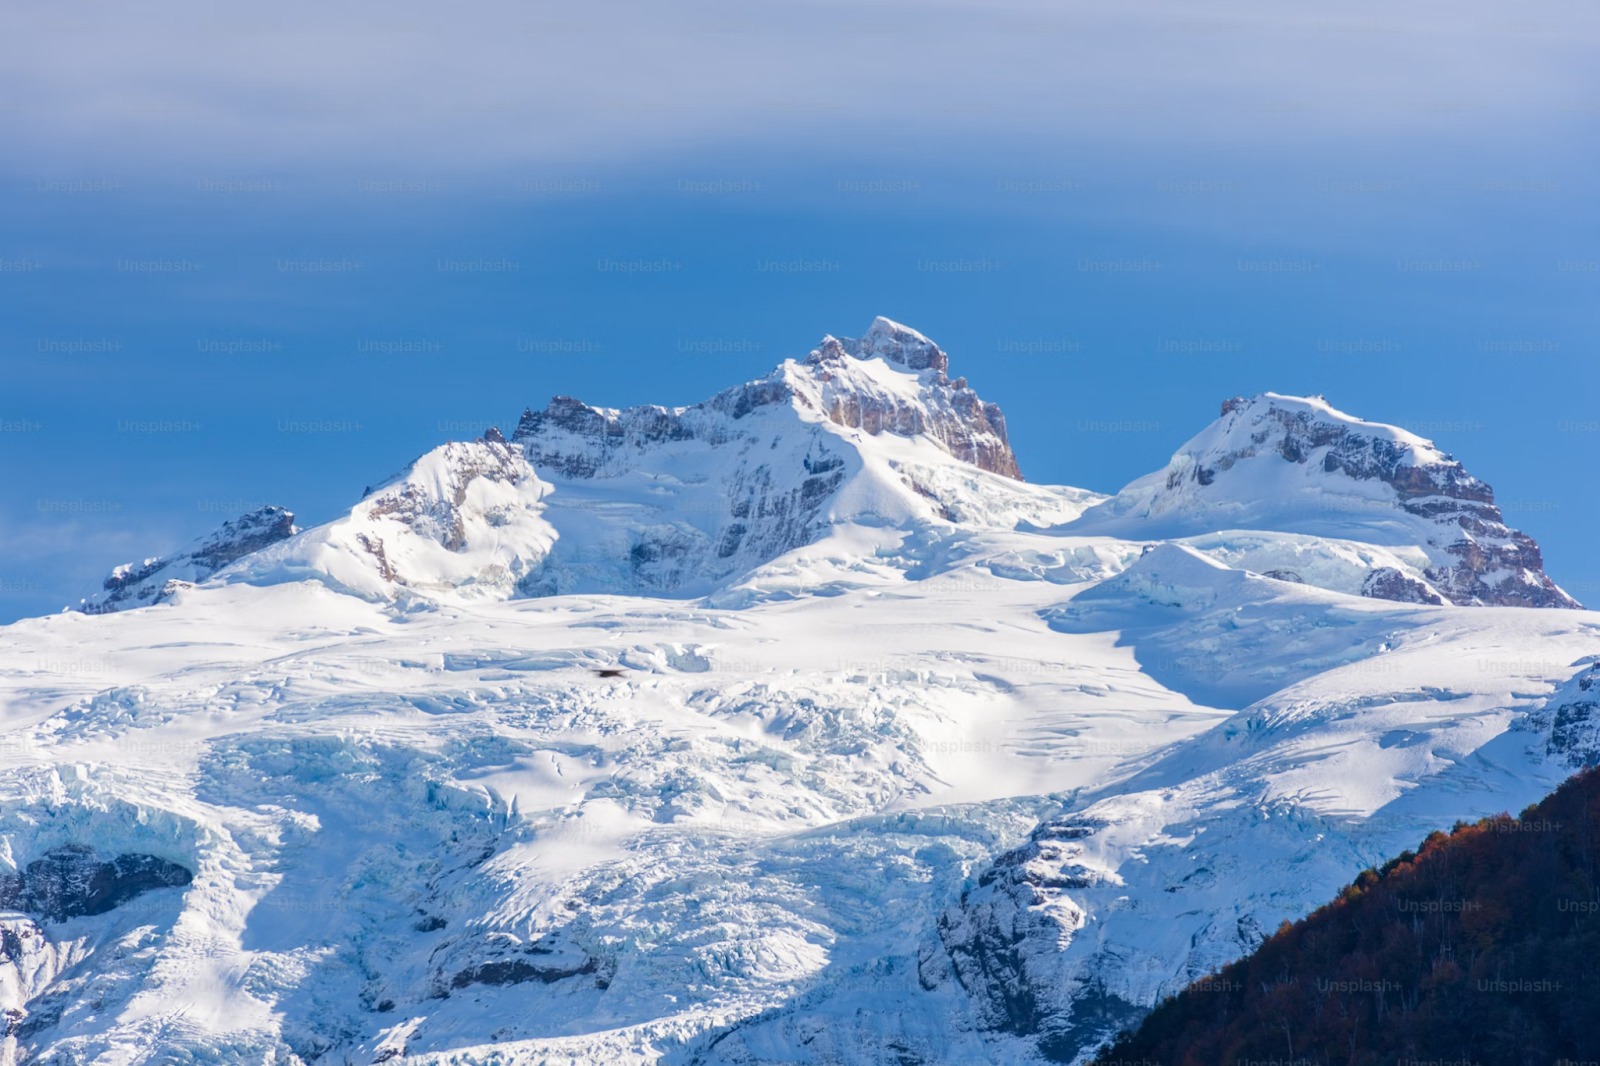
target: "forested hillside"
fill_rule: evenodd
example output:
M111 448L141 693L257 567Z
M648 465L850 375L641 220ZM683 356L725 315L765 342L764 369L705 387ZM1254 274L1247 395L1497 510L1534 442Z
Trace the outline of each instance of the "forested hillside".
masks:
M1592 1060L1600 1055L1600 984L1595 977L1600 941L1597 859L1600 855L1600 771L1581 773L1519 817L1500 816L1429 836L1417 853L1405 852L1378 870L1366 870L1332 902L1298 923L1282 926L1258 951L1159 1005L1135 1033L1125 1034L1101 1055L1099 1063L1148 1062L1185 1066L1260 1060L1363 1066L1411 1061L1545 1066L1565 1060Z

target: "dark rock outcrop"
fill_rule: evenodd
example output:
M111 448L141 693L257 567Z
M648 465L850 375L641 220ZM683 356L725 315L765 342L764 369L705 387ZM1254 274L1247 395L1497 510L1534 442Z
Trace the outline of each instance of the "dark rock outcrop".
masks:
M1560 758L1574 769L1600 766L1600 663L1592 663L1552 699L1549 707L1550 733L1547 749L1549 755Z
M1512 727L1518 730L1535 734L1546 756L1574 770L1600 766L1600 658L1584 663L1579 671L1546 700L1542 707L1530 712Z
M368 495L365 502L368 514L375 518L390 517L435 540L451 551L461 551L466 545L466 523L463 507L472 483L478 479L513 484L519 483L531 476L517 449L502 440L496 443L486 435L481 441L447 444L436 450L447 469L447 477L429 480L425 485L403 478ZM380 541L376 546L367 545L368 549L384 566L387 579L394 580Z
M1368 597L1415 604L1442 605L1445 601L1423 582L1411 577L1392 567L1380 567L1371 572L1363 584L1361 594Z
M925 373L933 402L908 403L889 395L842 389L829 395L826 414L833 422L873 434L889 432L904 436L925 435L936 440L951 454L982 469L1021 481L1022 475L1009 442L1004 415L996 404L982 401L962 377L952 381L946 376L948 356L932 342L906 327L880 317L861 339L825 337L821 345L806 358L806 365L816 367L825 381L830 379L827 368L849 359L880 359Z
M175 863L149 854L125 853L103 861L89 847L70 845L52 850L14 874L0 875L0 908L18 910L53 921L105 913L152 889L187 886L193 879L191 871Z
M219 570L245 556L293 536L298 530L293 523L294 515L282 507L266 506L226 522L214 532L193 542L181 552L118 566L105 580L101 592L82 601L78 609L85 613L100 614L160 603L170 598L176 590L206 579Z
M455 957L433 976L431 998L448 998L451 993L475 986L509 986L530 982L553 984L573 978L589 978L586 983L599 990L608 989L614 965L571 944L553 944L550 940L523 942L505 934L495 933L481 940L461 940L440 950L442 957Z
M1064 989L1056 980L1053 965L1063 928L1082 928L1084 914L1066 892L1100 885L1105 875L1083 859L1083 841L1105 826L1071 817L1038 826L1026 844L1001 855L937 922L937 941L925 945L919 955L919 979L926 990L952 980L974 1001L982 1028L1030 1038L1046 1061L1069 1062L1109 1032L1115 1032L1141 1017L1145 1009L1111 993L1093 976Z

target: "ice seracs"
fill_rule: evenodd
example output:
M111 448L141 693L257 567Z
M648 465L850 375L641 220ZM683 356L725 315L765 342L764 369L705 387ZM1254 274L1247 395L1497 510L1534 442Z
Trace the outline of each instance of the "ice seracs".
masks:
M1319 904L1360 869L1459 819L1520 808L1600 753L1597 615L1500 606L1556 596L1483 485L1418 437L1344 416L1314 397L1237 400L1163 470L1113 497L1020 481L1000 413L948 373L947 356L916 331L879 319L859 338L826 338L809 354L691 407L602 408L561 397L502 434L437 447L331 521L235 556L152 611L57 615L6 626L0 661L0 942L0 1061L141 1062L158 1053L192 1062L658 1064L1071 1063L1168 994Z

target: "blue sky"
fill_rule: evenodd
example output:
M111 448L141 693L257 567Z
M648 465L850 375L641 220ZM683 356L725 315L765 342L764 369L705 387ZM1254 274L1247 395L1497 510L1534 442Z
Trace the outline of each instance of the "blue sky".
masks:
M1571 3L1344 6L1336 17L1245 1L1194 14L1178 4L789 3L737 6L693 2L674 9L612 3L578 8L301 6L224 15L187 3L10 13L0 52L1 141L0 316L0 621L58 608L90 590L112 564L171 549L253 503L279 502L314 524L439 440L473 435L561 392L606 405L691 403L884 314L933 336L982 395L1003 405L1027 477L1109 491L1158 466L1237 392L1323 393L1340 408L1431 436L1495 487L1510 520L1544 544L1550 573L1582 599L1600 603L1600 562L1595 555L1600 224L1593 10Z

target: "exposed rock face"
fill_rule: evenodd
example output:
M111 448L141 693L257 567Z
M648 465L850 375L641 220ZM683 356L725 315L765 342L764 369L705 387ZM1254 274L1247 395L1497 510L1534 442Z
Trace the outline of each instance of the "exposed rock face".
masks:
M639 407L625 410L596 408L559 396L541 412L526 411L512 437L533 466L556 484L550 503L556 524L579 523L590 532L588 542L557 540L550 560L521 583L524 594L547 595L582 590L674 593L688 586L706 585L816 540L828 526L822 511L845 477L846 450L826 433L793 417L794 388L781 373L729 390L690 408ZM587 503L588 485L599 482L616 503L598 508Z
M1288 569L1270 569L1263 572L1263 576L1293 584L1306 584L1303 576L1296 571Z
M188 886L194 877L186 867L151 854L122 853L103 860L88 846L70 845L54 848L15 872L0 875L0 913L0 931L0 1063L31 1061L36 1050L29 1043L59 1023L68 1012L95 1013L106 984L92 962L99 935L92 926L65 927L58 937L51 924L111 913L151 890ZM124 929L142 925L149 916L137 913L111 919L113 929L120 920ZM123 941L116 950L125 951L128 941Z
M881 358L917 371L932 370L941 379L948 369L948 356L926 337L914 330L885 318L877 317L861 339L843 338L838 340L839 345L852 356L859 359Z
M54 921L104 913L151 889L187 886L192 880L192 872L177 864L148 854L122 854L106 861L97 858L91 848L71 844L51 851L14 874L0 875L0 908L24 911Z
M371 495L364 503L368 517L398 521L416 534L430 538L454 553L462 551L467 545L468 509L466 505L470 488L478 480L512 486L526 480L530 473L515 449L502 442L496 443L486 438L478 442L447 444L438 451L440 475L420 479L404 477Z
M832 422L875 435L886 432L904 436L925 435L939 442L950 454L989 472L1019 480L1023 479L1008 439L1004 416L997 405L982 401L962 377L953 382L944 375L949 360L939 348L912 332L880 318L861 340L828 337L805 360L823 386L821 397L826 415ZM838 387L834 370L851 359L878 358L924 372L929 384L923 395L914 398L856 388L846 377Z
M1580 605L1544 574L1540 548L1527 534L1506 526L1490 486L1468 473L1456 460L1427 441L1396 427L1365 422L1336 410L1319 397L1301 398L1265 393L1249 399L1236 397L1224 402L1220 419L1183 446L1164 470L1130 485L1104 509L1107 516L1187 521L1196 529L1283 529L1392 544L1408 541L1396 528L1415 529L1415 543L1426 551L1430 562L1412 575L1375 570L1362 591L1369 596L1421 603L1446 601L1452 604L1576 608Z
M79 609L85 613L101 614L164 602L178 589L205 579L234 561L292 536L298 531L293 522L294 515L282 507L266 506L227 522L214 532L195 541L181 552L118 566L106 579L101 592L81 602Z
M564 508L581 509L585 529L604 531L607 553L558 540L548 563L522 583L522 591L539 595L582 590L672 592L705 587L815 541L835 522L850 518L833 505L847 481L873 462L835 426L873 437L897 436L931 444L962 463L1008 480L1021 480L1000 410L945 374L949 359L935 344L909 328L879 318L860 339L827 337L804 360L787 362L766 377L729 389L688 408L645 406L621 410L593 407L569 397L556 397L541 411L526 410L511 438L535 469L557 484L549 504L556 526L572 520ZM928 484L940 475L890 461L879 471L915 496L894 506L906 512L954 521L962 510ZM603 510L586 503L597 481L615 502ZM870 517L876 524L899 519L879 510ZM947 471L947 484L961 477Z
M1401 602L1434 605L1442 605L1445 601L1425 583L1407 575L1394 567L1382 567L1372 571L1363 586L1361 591L1364 596Z
M1454 604L1573 608L1581 606L1543 574L1540 548L1529 536L1505 525L1489 485L1469 474L1452 456L1437 451L1427 442L1349 421L1326 419L1314 408L1290 408L1259 396L1252 400L1236 398L1223 404L1223 413L1252 423L1250 443L1274 450L1285 461L1296 463L1319 461L1323 471L1362 481L1379 481L1393 490L1399 508L1451 531L1440 544L1453 560L1429 568L1424 575L1431 586ZM1438 602L1424 583L1376 576L1367 595L1410 602ZM1225 452L1194 468L1191 476L1203 486L1238 460L1257 454L1253 447Z
M1021 480L1021 476L1007 437L1004 417L997 405L983 402L961 378L953 382L945 376L949 358L931 340L908 328L879 317L861 339L828 337L790 374L783 367L766 378L728 389L700 405L675 409L650 405L622 410L591 407L571 397L555 396L543 411L525 410L512 439L525 447L529 460L540 470L563 477L593 477L616 471L641 449L667 442L695 440L718 446L739 435L729 422L738 422L758 408L787 404L820 408L831 422L873 434L924 435L939 442L950 454L990 472ZM875 359L922 375L917 392L898 392L852 370L852 364Z
M1145 1010L1089 982L1069 988L1061 987L1058 958L1063 937L1083 928L1087 915L1066 893L1099 885L1105 880L1102 872L1083 860L1083 840L1103 827L1074 819L1043 823L1025 845L999 856L938 923L939 945L925 947L919 958L919 978L929 991L951 978L975 1000L983 1028L1036 1039L1038 1049L1047 1060L1067 1062L1103 1032L1117 1030L1141 1017Z
M695 407L675 409L649 405L622 410L592 407L568 396L556 396L543 411L525 410L511 439L523 447L531 464L551 475L567 478L602 477L626 472L640 451L663 443L696 440L715 446L732 439L725 421L717 416L740 420L757 407L786 402L791 394L783 382L760 381L730 389Z
M1528 726L1546 736L1545 751L1548 756L1575 770L1600 765L1600 661L1589 663L1565 685L1551 696L1542 710L1530 716Z
M574 977L591 977L594 986L603 990L609 984L609 975L603 970L600 959L568 947L552 949L538 943L518 946L494 943L487 946L486 956L458 970L449 979L448 990L459 990L478 984L503 986L535 981L544 984L552 984ZM442 973L437 980L433 994L440 998L447 994Z

